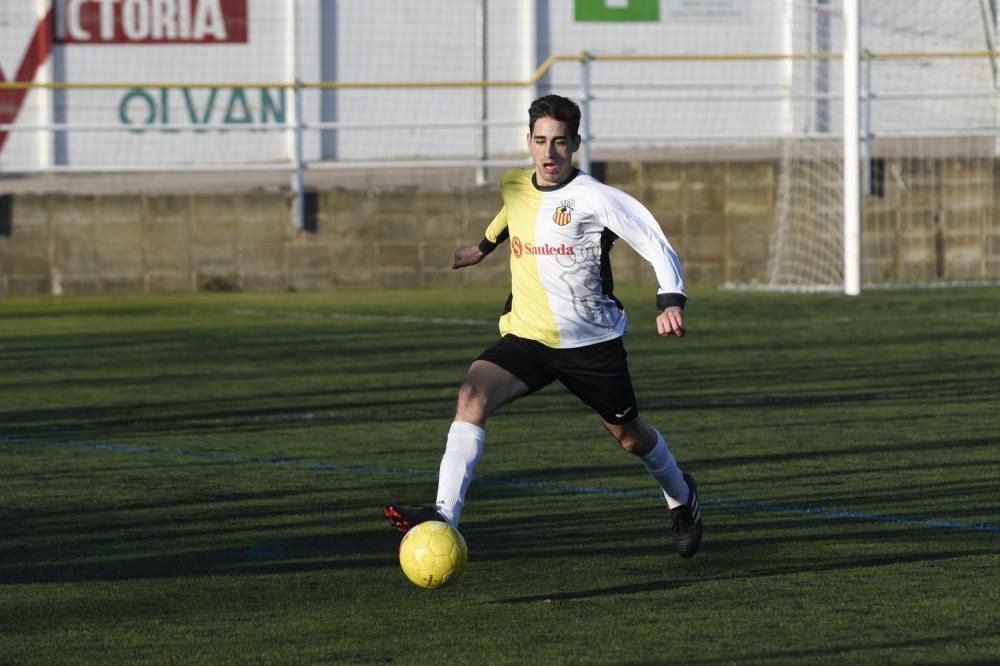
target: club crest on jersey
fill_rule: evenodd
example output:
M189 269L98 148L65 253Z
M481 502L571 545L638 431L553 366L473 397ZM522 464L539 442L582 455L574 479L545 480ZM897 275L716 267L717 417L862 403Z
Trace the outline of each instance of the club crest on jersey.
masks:
M565 200L560 202L554 213L552 218L555 223L560 226L567 226L572 220L572 215L575 204L575 200Z

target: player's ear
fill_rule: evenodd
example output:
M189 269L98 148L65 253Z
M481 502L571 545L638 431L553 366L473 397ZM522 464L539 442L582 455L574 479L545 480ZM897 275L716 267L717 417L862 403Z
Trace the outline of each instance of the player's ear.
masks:
M574 152L578 151L580 149L582 142L582 138L580 134L576 134L573 138L571 144L571 151Z

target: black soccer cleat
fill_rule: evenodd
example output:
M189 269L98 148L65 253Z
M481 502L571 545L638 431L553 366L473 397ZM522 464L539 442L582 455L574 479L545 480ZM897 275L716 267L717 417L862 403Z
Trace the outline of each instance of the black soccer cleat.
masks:
M388 520L396 529L405 534L414 526L424 522L435 521L447 522L434 507L418 506L405 506L393 504L384 505L383 513Z
M702 539L703 526L696 484L693 477L685 472L683 477L689 487L690 491L687 503L670 510L672 518L672 537L679 554L684 558L692 558L698 550Z

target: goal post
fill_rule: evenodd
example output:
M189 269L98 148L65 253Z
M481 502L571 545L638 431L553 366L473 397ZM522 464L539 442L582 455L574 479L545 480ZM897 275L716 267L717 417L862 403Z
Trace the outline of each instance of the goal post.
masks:
M861 291L861 234L860 111L860 0L843 0L844 47L843 52L844 154L843 239L844 269L843 290L846 295L859 295Z

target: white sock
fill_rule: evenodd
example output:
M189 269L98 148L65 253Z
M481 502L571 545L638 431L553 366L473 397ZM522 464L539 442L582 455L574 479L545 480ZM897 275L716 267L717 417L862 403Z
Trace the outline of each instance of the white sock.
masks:
M455 421L451 425L448 435L444 454L440 464L436 505L437 510L448 523L457 528L464 503L466 493L473 477L473 471L484 450L487 432L482 428L470 423Z
M672 509L687 502L690 492L689 488L676 461L662 435L657 431L658 440L655 446L647 455L642 458L647 470L660 485L669 508Z

